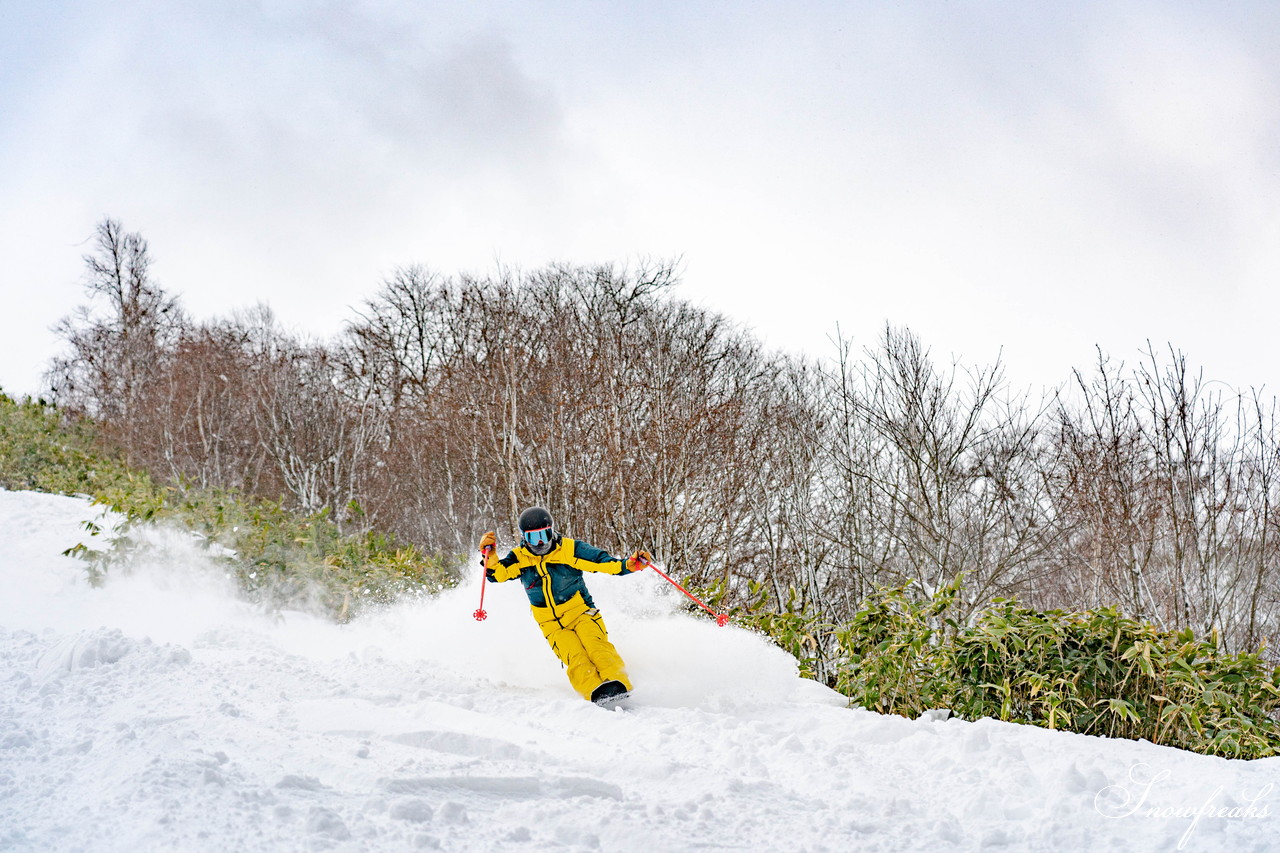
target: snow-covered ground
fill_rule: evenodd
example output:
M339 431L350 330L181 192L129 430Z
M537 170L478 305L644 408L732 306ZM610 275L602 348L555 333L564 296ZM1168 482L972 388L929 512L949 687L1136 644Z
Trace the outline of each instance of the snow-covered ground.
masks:
M488 588L486 622L473 620L479 583L342 627L296 613L268 617L241 602L197 547L181 535L153 532L133 566L96 590L85 585L83 565L59 552L88 538L80 523L99 514L83 500L0 491L0 851L135 851L676 850L1193 850L1280 850L1280 760L1229 761L1138 743L1065 734L989 721L913 721L847 709L839 696L797 677L792 660L753 634L680 613L679 601L655 574L589 580L638 688L633 710L606 712L577 699L534 626L516 584Z

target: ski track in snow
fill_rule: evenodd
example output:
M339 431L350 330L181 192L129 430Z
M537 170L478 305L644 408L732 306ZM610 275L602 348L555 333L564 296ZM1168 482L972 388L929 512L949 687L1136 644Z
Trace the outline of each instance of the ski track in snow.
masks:
M793 660L756 635L682 613L679 599L652 573L623 578L591 577L590 585L637 685L633 709L606 712L577 698L531 620L518 585L489 587L486 622L472 620L479 583L340 626L292 612L271 617L241 602L190 536L151 530L131 569L96 590L86 586L83 565L60 551L88 538L79 523L102 514L82 499L0 491L0 812L0 851L69 851L696 850L1274 850L1280 847L1280 760L1230 761L1134 742L1059 733L991 721L914 721L845 708L842 697L797 676ZM1151 814L1151 808L1194 810L1236 808L1235 816Z

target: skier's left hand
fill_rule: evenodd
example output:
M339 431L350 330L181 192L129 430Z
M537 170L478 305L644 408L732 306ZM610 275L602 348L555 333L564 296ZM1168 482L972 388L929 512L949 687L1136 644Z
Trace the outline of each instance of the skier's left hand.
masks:
M641 571L653 561L652 555L647 550L637 550L627 559L626 564L628 570L632 572Z

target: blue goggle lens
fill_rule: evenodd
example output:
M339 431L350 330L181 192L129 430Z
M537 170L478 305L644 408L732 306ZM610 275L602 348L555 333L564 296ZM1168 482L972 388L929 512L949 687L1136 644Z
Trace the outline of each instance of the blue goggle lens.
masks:
M524 541L528 544L534 546L541 546L550 543L552 536L552 528L548 527L542 529L526 531L523 534Z

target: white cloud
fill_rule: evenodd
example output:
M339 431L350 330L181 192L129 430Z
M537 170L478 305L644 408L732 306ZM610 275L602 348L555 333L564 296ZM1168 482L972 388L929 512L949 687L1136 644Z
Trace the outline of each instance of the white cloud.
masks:
M285 321L330 333L395 265L422 261L444 271L487 268L497 259L521 265L684 254L688 296L746 322L776 346L822 348L835 323L869 341L885 320L911 325L938 351L986 362L1004 345L1012 376L1028 383L1054 383L1091 358L1095 341L1127 357L1151 338L1172 340L1232 384L1271 382L1266 343L1280 248L1276 43L1243 28L1275 24L1267 14L1215 23L1188 7L1117 11L1109 3L989 14L985 6L685 5L621 13L591 4L552 3L535 11L507 4L328 3L276 4L147 5L128 18L107 4L83 3L89 20L60 33L68 45L30 85L31 98L0 125L7 168L0 172L0 283L39 282L43 299L2 331L12 339L71 310L79 241L105 213L146 234L157 256L156 273L199 313L218 313L266 299ZM0 383L22 374L9 347Z

